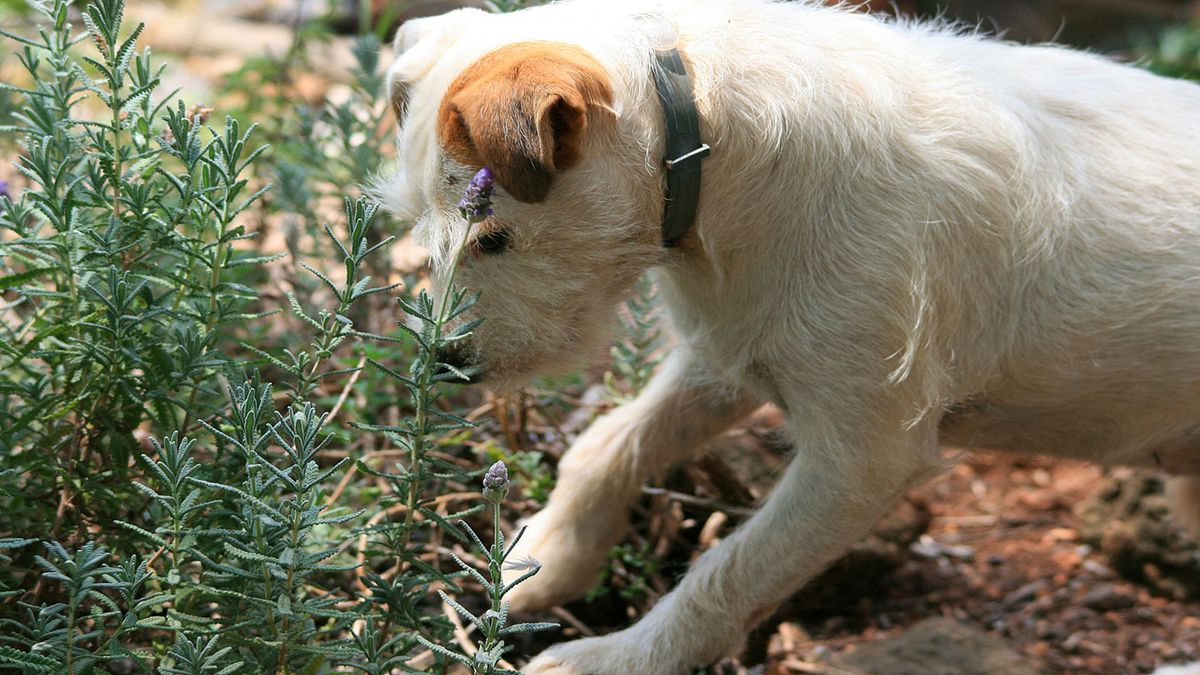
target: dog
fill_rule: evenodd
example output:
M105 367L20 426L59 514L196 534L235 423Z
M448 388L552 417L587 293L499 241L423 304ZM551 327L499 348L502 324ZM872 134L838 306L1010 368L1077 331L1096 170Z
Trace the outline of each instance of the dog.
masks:
M616 308L642 273L652 269L680 342L638 398L597 420L562 457L557 486L517 548L542 563L540 574L511 592L514 609L537 609L580 595L593 583L645 480L688 456L765 401L785 411L796 456L759 511L718 546L702 555L670 594L628 630L556 645L524 668L526 675L674 675L737 651L746 632L862 535L908 488L943 469L942 446L1020 452L1163 469L1183 514L1200 530L1200 123L1200 87L1058 46L1019 46L951 26L874 17L814 3L755 0L568 0L499 16L470 8L405 24L394 39L397 57L387 74L389 98L398 118L399 164L376 189L430 251L435 286L443 285L459 241L467 238L456 281L483 294L472 314L485 322L454 357L500 387L581 363L606 345ZM486 165L497 182L493 216L470 227L455 208L469 179ZM676 112L699 123L680 133Z

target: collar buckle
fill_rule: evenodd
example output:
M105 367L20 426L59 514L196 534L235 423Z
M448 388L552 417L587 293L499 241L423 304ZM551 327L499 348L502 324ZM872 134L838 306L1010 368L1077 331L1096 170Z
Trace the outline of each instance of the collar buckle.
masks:
M706 157L711 153L710 145L702 143L700 146L674 159L667 159L663 161L668 169L674 169L677 165L692 161L697 161Z

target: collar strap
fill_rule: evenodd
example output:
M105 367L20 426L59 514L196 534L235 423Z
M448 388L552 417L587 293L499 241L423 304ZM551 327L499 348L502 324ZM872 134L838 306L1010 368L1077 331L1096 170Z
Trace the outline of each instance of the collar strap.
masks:
M663 109L665 121L665 204L662 225L662 239L664 247L674 247L690 229L696 219L701 185L701 160L710 153L710 147L701 141L699 122L690 79L678 50L672 47L667 50L656 50L656 62L654 70L658 96Z

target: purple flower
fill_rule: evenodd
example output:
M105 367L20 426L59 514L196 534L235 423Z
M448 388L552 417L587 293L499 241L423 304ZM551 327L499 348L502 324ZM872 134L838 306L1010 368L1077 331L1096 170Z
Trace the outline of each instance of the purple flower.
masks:
M507 495L510 486L508 470L503 461L498 461L486 471L483 480L483 493L485 498L489 501L496 503L502 502Z
M491 170L485 166L477 172L466 189L463 198L459 203L459 211L469 223L479 223L492 215L491 198L494 188L494 177Z
M12 199L9 191L9 185L8 181L4 180L0 180L0 198L5 198Z

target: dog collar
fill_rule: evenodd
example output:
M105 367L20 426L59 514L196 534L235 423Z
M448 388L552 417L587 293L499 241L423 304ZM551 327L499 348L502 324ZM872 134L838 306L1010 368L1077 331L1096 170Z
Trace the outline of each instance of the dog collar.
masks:
M662 240L665 247L674 247L693 225L697 213L701 184L701 160L710 154L710 147L701 141L698 114L695 105L691 81L678 50L673 48L657 51L654 72L658 95L663 109L665 121L665 171L664 210L662 224Z

